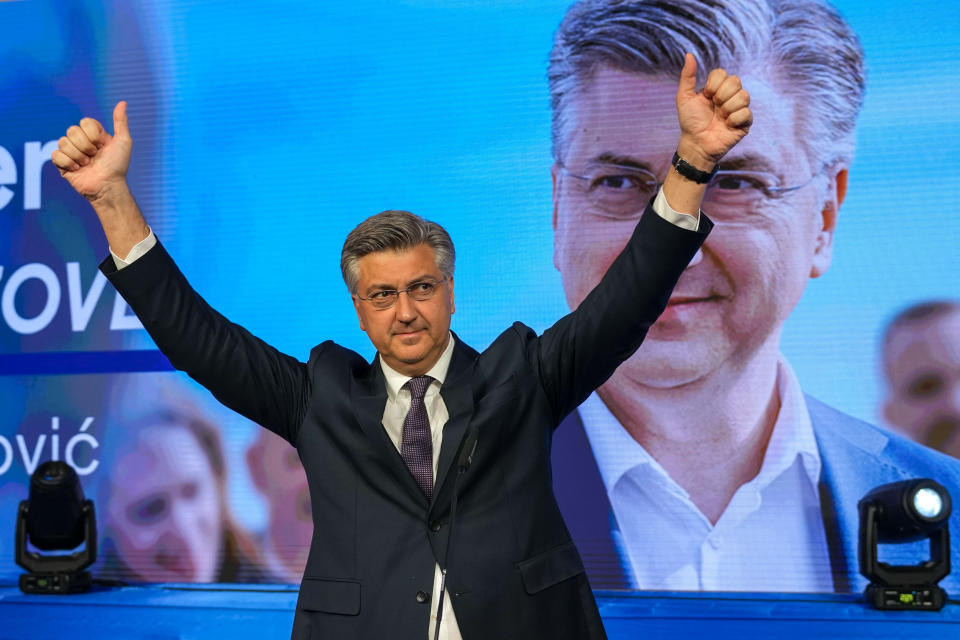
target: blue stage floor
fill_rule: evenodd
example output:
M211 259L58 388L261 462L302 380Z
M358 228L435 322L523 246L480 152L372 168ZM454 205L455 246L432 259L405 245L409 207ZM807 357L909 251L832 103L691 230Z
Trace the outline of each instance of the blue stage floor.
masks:
M176 585L166 584L100 589L74 596L35 596L23 594L12 585L0 586L0 639L21 640L195 640L216 638L270 640L288 640L297 596L295 586L201 585ZM857 596L830 595L633 592L600 591L596 595L611 640L701 638L713 640L774 638L778 640L960 638L960 605L951 604L939 612L882 612L868 609Z

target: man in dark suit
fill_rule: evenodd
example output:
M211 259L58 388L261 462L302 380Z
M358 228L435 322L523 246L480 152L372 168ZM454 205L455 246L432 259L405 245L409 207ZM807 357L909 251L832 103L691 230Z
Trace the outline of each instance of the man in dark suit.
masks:
M315 529L292 630L294 638L432 638L434 612L442 612L441 638L601 638L605 635L583 566L558 509L551 487L550 440L559 422L636 350L713 224L698 212L707 179L721 157L745 135L752 122L748 97L736 77L714 69L700 93L696 91L696 61L688 55L675 96L680 129L675 166L607 275L580 307L539 336L518 322L479 354L449 331L454 306L453 245L442 227L406 212L388 211L369 218L348 235L340 263L361 325L378 352L372 363L328 340L313 349L307 364L286 356L216 313L193 291L147 226L124 181L131 147L124 102L115 108L113 137L91 118L69 129L52 159L66 179L93 204L114 255L101 266L174 366L188 372L226 405L284 437L296 447L308 477Z

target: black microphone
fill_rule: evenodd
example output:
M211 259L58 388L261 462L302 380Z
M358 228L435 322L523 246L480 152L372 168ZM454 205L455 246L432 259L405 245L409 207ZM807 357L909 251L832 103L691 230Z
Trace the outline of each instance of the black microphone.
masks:
M466 471L472 463L473 456L475 452L479 434L479 429L473 426L468 432L464 440L458 460L458 472Z
M463 441L458 459L458 470L454 482L451 501L449 528L444 559L444 565L449 562L451 545L451 541L453 537L455 517L458 493L458 486L460 478L472 463L479 436L479 428L471 427ZM441 581L434 640L439 640L440 626L442 618L445 592L445 584L447 568L443 566L441 570Z

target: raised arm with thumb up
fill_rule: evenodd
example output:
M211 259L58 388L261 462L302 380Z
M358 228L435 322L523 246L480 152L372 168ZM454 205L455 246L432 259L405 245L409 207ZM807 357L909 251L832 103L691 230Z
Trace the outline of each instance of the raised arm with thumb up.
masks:
M127 185L126 176L130 161L132 146L126 111L128 103L121 101L116 106L113 113L114 134L110 135L98 121L92 118L84 118L76 125L71 126L59 141L59 148L52 153L52 162L76 191L90 201L100 220L112 252L121 257L127 256L130 249L149 234L149 229Z

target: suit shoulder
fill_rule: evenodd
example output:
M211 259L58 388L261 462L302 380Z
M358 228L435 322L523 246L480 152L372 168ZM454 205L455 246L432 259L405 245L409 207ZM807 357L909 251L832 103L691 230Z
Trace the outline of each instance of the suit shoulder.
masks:
M537 340L538 336L534 330L520 322L515 322L494 338L492 342L479 354L481 360L486 362L512 357L517 353L523 351L523 347Z
M914 477L927 476L944 479L949 474L951 482L960 483L960 460L915 442L899 434L846 414L807 395L806 400L815 434L823 455L829 455L839 447L859 449L879 461L898 468L903 473Z
M369 367L370 363L359 354L352 350L342 346L331 340L327 340L315 346L311 350L308 363L311 370L318 368L333 367L337 368L344 367L353 372L360 372Z
M533 329L518 321L498 334L492 341L479 355L482 357L487 357L498 354L511 345L515 346L533 341L539 337Z

